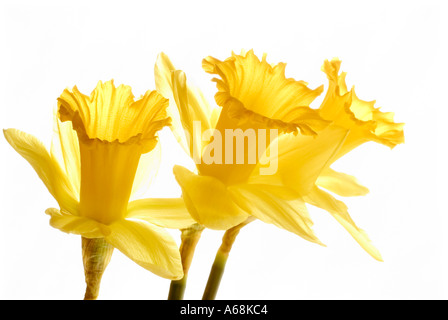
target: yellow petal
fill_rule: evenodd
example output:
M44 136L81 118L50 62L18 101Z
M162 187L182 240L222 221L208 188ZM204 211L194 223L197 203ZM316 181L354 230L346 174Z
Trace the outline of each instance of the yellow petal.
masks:
M193 87L189 86L187 88L187 80L185 75L186 74L179 70L175 70L172 74L173 91L174 99L178 108L183 129L188 133L189 139L189 154L194 159L200 159L202 147L202 135L204 131L211 129L210 119L211 113L208 104L202 95L200 96L193 91ZM200 125L199 130L194 130L195 122Z
M130 202L128 208L127 218L143 220L155 225L166 228L181 229L187 228L196 222L190 215L182 198L149 198L147 199L141 199Z
M173 92L172 72L176 70L174 66L167 55L162 52L158 55L155 66L154 70L156 89L165 97L169 100L169 105L167 109L167 113L171 119L171 123L170 127L175 137L186 153L191 156L190 151L189 142L184 130L182 124L179 113L178 108L174 99Z
M83 217L72 215L66 212L54 208L50 208L45 211L51 217L50 221L50 225L55 228L60 230L66 233L80 235L87 238L101 238L111 233L109 227L94 220Z
M248 216L234 201L231 194L225 185L219 180L213 177L196 175L185 168L180 166L175 166L173 169L175 177L182 189L182 196L191 215L198 223L211 229L226 230L246 220Z
M377 248L374 246L364 230L358 228L348 213L346 205L342 202L337 200L332 196L326 192L316 187L303 199L308 203L327 211L347 230L363 249L371 255L375 260L382 261L381 255Z
M97 139L110 142L117 141L121 143L127 142L132 138L148 145L145 152L150 151L154 145L155 133L163 127L169 124L169 119L165 110L169 101L156 91L147 91L141 98L134 102L134 98L130 87L121 85L116 88L112 80L104 83L99 82L96 88L89 97L81 93L76 86L71 90L65 89L58 99L58 111L61 121L72 121L74 129L78 132L78 136L83 139Z
M142 198L148 190L151 184L154 180L157 175L158 171L160 167L161 157L161 143L157 143L154 148L154 149L147 153L141 155L133 183L132 188L130 199L131 200Z
M217 104L230 110L227 111L233 118L245 119L249 117L250 121L265 122L269 127L275 127L290 133L295 128L299 128L302 134L315 134L329 123L322 119L315 110L308 108L309 104L323 91L322 86L314 90L308 88L306 83L302 81L297 81L285 77L285 63L280 63L273 67L265 61L265 55L260 62L252 50L241 55L232 54L228 59L221 61L212 57L208 57L203 60L203 69L209 73L219 75L221 79L212 79L217 83L218 93L214 96Z
M51 156L45 147L38 139L31 135L16 129L8 129L3 131L6 139L9 143L21 156L27 160L34 169L49 191L56 200L62 209L71 213L71 214L78 215L78 202L76 199L76 192L72 189L72 185L69 180L60 167L57 160L52 157Z
M311 228L313 224L310 218L304 201L296 194L286 188L278 187L267 185L255 185L246 184L229 187L233 195L236 202L249 213L255 217L267 223L273 224L278 227L294 233L309 241L316 243L321 244L319 240L314 234Z
M166 54L162 52L158 55L155 67L155 80L157 89L162 95L170 100L170 103L167 111L172 120L171 128L174 135L183 148L192 158L199 159L201 148L201 137L194 137L193 125L193 121L200 121L201 125L200 133L212 128L212 124L213 118L216 118L216 113L217 107L212 109L202 93L198 88L188 83L184 72L176 69ZM200 143L194 147L193 143Z
M81 167L79 145L77 134L73 128L71 122L61 122L55 113L54 122L54 132L50 150L51 157L58 161L65 175L67 176L74 194L75 199L79 200L81 172Z
M260 161L258 168L254 170L250 180L251 183L274 184L287 186L293 189L301 195L306 195L314 185L316 180L324 169L329 166L332 162L339 149L344 142L347 134L347 129L332 125L320 132L316 138L300 135L296 136L291 134L281 136L274 142L269 147L265 154ZM278 169L274 174L267 175L260 175L260 168L266 163L271 165L277 161Z
M175 242L169 234L164 229L152 225L144 221L138 220L121 220L110 225L111 234L104 238L109 243L139 265L159 276L169 279L176 280L183 277L183 272L179 250Z
M359 196L366 195L370 190L364 186L360 184L356 177L343 173L337 172L330 168L327 168L321 173L316 182L317 185L326 189L334 193L344 197Z

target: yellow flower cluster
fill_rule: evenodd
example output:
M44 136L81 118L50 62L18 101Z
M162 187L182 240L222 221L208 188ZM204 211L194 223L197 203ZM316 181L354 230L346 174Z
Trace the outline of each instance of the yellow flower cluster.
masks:
M345 205L327 191L345 197L365 195L368 191L354 176L332 170L331 165L338 159L363 143L373 141L392 147L404 142L403 124L394 122L392 112L383 113L373 103L359 99L352 88L348 91L338 58L323 63L322 70L328 77L329 84L322 105L315 110L309 106L323 91L323 86L311 90L305 82L285 77L285 64L269 65L264 54L261 60L251 51L243 51L222 61L212 57L203 58L202 66L206 73L216 75L216 107L209 103L199 89L187 82L186 74L175 67L166 54L159 54L155 66L155 89L135 99L129 86L115 86L113 81L100 82L88 97L76 88L64 90L59 98L54 123L55 132L50 151L34 136L15 129L4 130L4 135L13 148L30 163L60 207L46 209L52 226L64 232L79 235L84 239L100 239L109 246L119 250L142 267L164 278L178 281L186 275L185 260L182 252L165 228L184 230L202 229L229 230L257 219L294 233L309 241L321 244L312 229L312 222L307 210L307 203L329 212L374 259L381 260L381 255L364 232L352 220ZM173 168L174 175L182 191L182 198L134 199L133 195L152 170L156 172L160 152L157 132L166 126L170 127L179 143L196 164L195 173L179 165Z

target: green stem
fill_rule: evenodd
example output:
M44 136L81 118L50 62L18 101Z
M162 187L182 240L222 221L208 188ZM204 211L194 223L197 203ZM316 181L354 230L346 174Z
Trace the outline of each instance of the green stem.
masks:
M195 249L204 228L200 224L196 224L188 228L181 230L181 239L180 252L182 263L184 275L183 279L175 280L171 280L170 288L168 296L168 300L182 300L184 296L185 291L187 282L188 273L194 254Z
M216 255L214 262L212 266L206 286L203 295L202 300L214 300L218 291L220 284L225 268L226 263L228 258L228 254L226 254L219 249Z
M185 276L183 278L179 280L175 280L171 281L169 294L168 299L169 300L182 300L184 296L185 290L186 289L187 275L183 275Z
M223 236L222 243L215 257L203 295L202 300L214 300L217 294L229 255L234 242L242 227L255 220L253 217L249 217L246 221L232 228L227 230Z

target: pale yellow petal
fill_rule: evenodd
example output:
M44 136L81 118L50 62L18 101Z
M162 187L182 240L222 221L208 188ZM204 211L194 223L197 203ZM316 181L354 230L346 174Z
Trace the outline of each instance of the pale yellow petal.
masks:
M293 189L301 195L306 195L314 185L316 180L324 169L329 166L332 162L339 149L344 142L347 134L347 129L332 125L318 133L318 137L313 137L300 135L296 136L292 134L281 136L269 146L265 154L260 161L257 168L254 170L250 180L251 183L258 183L284 185ZM268 165L275 169L275 162L278 169L271 174L260 175L260 169Z
M156 88L165 98L169 99L169 105L167 109L167 113L171 119L171 123L170 127L176 139L187 154L191 156L190 153L189 141L182 124L177 105L174 99L173 91L172 74L176 69L167 55L162 52L158 55L154 70Z
M169 115L172 119L172 123L171 128L174 135L180 144L191 158L199 159L201 150L201 136L194 136L194 132L201 134L206 130L212 128L212 121L217 117L212 115L217 108L212 108L200 90L188 82L184 72L176 69L166 54L162 52L158 55L155 67L155 80L157 90L171 101L167 110ZM200 130L193 131L193 121L199 121L201 125ZM195 142L198 145L194 146Z
M383 260L379 251L372 243L365 231L357 227L348 212L346 205L326 192L316 187L303 199L308 203L323 209L330 213L352 236L364 250L368 253L375 259L379 261Z
M55 228L60 230L66 233L80 235L87 238L101 238L108 235L110 232L109 227L94 220L79 216L72 215L66 212L54 208L50 208L45 211L51 217L50 221L50 225Z
M140 220L121 220L114 223L109 226L111 231L110 235L106 236L105 240L132 260L142 267L161 277L173 280L179 279L183 277L182 265L179 250L173 238L164 229Z
M182 190L182 196L191 215L198 223L211 229L226 230L246 220L248 216L233 200L232 195L224 184L219 180L213 177L197 175L185 168L180 166L175 166L173 170L175 177L179 184Z
M81 172L81 166L78 137L76 132L73 128L71 122L62 122L57 118L57 114L54 115L54 132L50 151L51 157L57 160L69 181L75 197L78 201L79 199Z
M62 209L71 213L72 214L77 215L79 210L76 198L76 192L72 189L72 185L69 180L60 167L57 160L53 158L42 143L38 139L31 135L16 129L8 129L3 131L6 139L9 143L21 156L27 160L34 169L49 191L56 200Z
M366 195L369 191L369 189L359 183L358 179L356 177L343 173L335 171L330 168L326 168L319 176L316 182L317 185L330 191L341 196L347 197L358 196Z
M286 188L267 185L257 185L244 184L229 187L235 201L251 215L265 222L294 233L307 240L315 243L322 244L315 235L311 228L313 223L309 216L305 203L296 193Z
M220 117L221 111L222 113L222 108L213 108L210 116L210 120L211 128L215 128L217 124Z
M128 211L127 218L132 218L146 221L155 225L166 228L179 229L184 229L196 223L189 213L182 198L149 198L147 199L141 199L130 202L128 206Z
M144 197L150 186L156 177L160 167L161 157L161 143L159 142L155 145L154 149L147 153L141 155L133 183L132 188L130 200L135 200Z
M186 74L179 70L172 72L173 93L180 117L182 126L188 134L189 146L189 154L194 159L200 159L202 148L202 135L204 131L211 129L210 118L210 108L203 96L197 96L195 91L193 91L191 86L187 86ZM195 131L195 124L199 127Z

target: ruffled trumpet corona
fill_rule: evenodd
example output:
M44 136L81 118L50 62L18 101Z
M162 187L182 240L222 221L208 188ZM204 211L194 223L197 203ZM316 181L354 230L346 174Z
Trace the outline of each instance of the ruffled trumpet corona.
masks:
M50 208L45 211L50 217L50 225L64 232L82 236L83 259L87 286L85 299L97 299L101 276L110 259L114 247L141 266L159 276L169 279L180 279L183 275L179 250L174 240L164 228L181 229L194 223L186 210L182 199L134 199L138 188L156 171L160 154L157 132L171 122L166 112L169 101L156 91L148 91L136 101L130 87L123 85L116 87L112 80L104 83L100 81L89 97L83 94L76 88L65 89L58 99L58 107L55 116L55 131L50 151L34 136L15 129L4 130L4 135L13 148L30 163L58 203L60 209Z
M340 60L325 61L322 68L329 80L329 86L321 106L317 110L309 107L313 100L323 92L323 86L311 90L305 82L285 77L285 63L272 65L267 62L265 54L261 60L251 51L233 54L223 61L212 57L204 58L202 65L206 72L218 76L213 78L218 90L214 97L219 107L211 107L198 88L188 83L184 72L175 68L166 54L160 53L155 68L156 88L170 100L169 113L173 120L172 130L178 141L196 162L196 172L192 172L181 166L175 166L174 174L182 190L182 195L193 218L200 224L210 229L233 230L255 218L292 232L312 242L322 244L312 230L312 223L305 204L311 204L329 212L374 259L382 260L380 253L373 245L364 231L357 226L351 218L344 203L334 197L324 189L342 196L357 196L366 194L369 189L359 184L355 177L332 170L330 165L354 148L368 141L381 143L392 148L403 141L403 124L393 122L393 113L384 113L374 107L374 101L368 103L358 98L353 89L348 90L345 83L345 73L340 73ZM226 148L227 141L217 143L229 130L247 132L241 158L247 161L238 163L235 159L236 146ZM248 154L255 148L255 160L250 163ZM264 140L259 133L261 129L265 129ZM268 166L274 169L263 173ZM233 163L224 161L233 158Z

